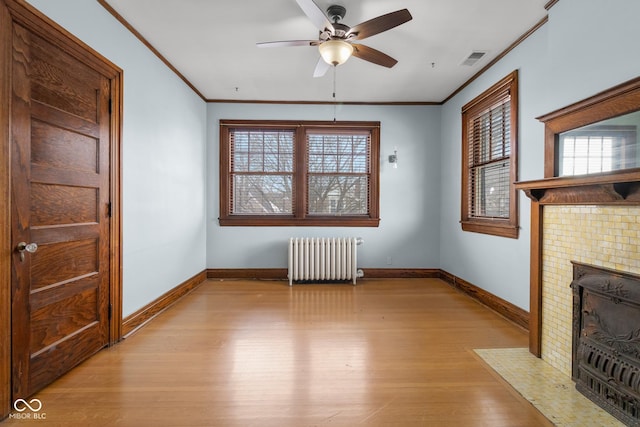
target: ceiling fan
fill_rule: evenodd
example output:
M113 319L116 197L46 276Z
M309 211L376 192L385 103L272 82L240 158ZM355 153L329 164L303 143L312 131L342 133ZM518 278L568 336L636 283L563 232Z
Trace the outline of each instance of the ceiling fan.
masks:
M345 62L351 55L369 62L389 68L393 67L397 63L395 59L373 48L360 44L353 43L396 27L411 20L412 16L406 8L380 16L351 27L341 23L346 13L346 8L339 5L332 5L328 7L326 15L312 0L296 0L301 9L320 31L318 40L296 40L265 42L257 43L257 47L317 46L321 56L314 71L314 77L320 77L324 75L331 65L336 66Z

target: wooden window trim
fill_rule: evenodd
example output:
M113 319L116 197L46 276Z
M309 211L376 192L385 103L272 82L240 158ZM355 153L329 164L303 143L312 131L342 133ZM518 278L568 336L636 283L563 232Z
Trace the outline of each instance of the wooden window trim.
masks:
M515 70L474 99L462 107L462 163L461 224L463 231L474 232L510 238L518 238L519 232L517 191L514 184L517 180L518 150L517 144L518 126L518 72ZM509 218L501 219L494 219L474 218L469 216L469 156L468 126L469 118L473 117L503 98L505 93L510 94L510 169L509 174L510 178L509 189L510 198L509 205Z
M254 120L220 120L220 143L219 222L220 226L322 226L345 227L379 227L379 158L380 122L363 122L303 121L269 120L262 121ZM230 163L229 130L240 127L296 129L296 145L306 146L306 129L366 129L371 131L369 199L369 215L350 215L330 216L306 215L306 183L307 177L306 154L305 150L296 149L294 160L294 187L300 189L294 196L293 215L237 215L230 212L229 198L231 189L230 174L231 161Z

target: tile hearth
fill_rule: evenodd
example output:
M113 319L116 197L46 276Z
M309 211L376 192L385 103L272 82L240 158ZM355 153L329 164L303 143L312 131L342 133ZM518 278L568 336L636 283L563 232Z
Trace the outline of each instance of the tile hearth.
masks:
M518 392L531 403L552 422L559 427L580 427L589 426L616 427L624 425L611 415L590 401L575 389L575 385L569 376L563 373L546 362L533 356L526 348L507 348L505 349L478 349L474 350L482 359Z

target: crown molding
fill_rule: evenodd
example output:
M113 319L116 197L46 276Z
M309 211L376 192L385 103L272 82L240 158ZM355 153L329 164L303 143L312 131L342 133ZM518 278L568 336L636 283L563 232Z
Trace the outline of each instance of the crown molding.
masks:
M559 0L551 0L544 6L547 11L551 9L554 5L558 3Z
M541 27L548 21L548 16L546 16L517 39L496 57L442 101L425 101L405 102L401 101L377 102L344 102L322 101L299 101L291 100L287 101L265 100L210 99L205 97L199 90L148 41L105 0L98 0L96 1L137 38L171 70L182 80L203 100L208 103L230 103L253 104L287 104L310 105L372 105L395 106L424 106L443 105L455 96L494 65L516 47ZM551 0L544 6L547 11L560 0Z
M206 101L206 99L202 93L175 67L152 45L125 19L111 6L107 2L106 0L97 0L98 3L127 29L168 67L172 71L197 95L203 100Z
M498 62L530 36L534 33L548 21L548 15L547 15L526 32L522 35L502 52L457 89L440 103L444 104L447 102L459 93L470 84Z

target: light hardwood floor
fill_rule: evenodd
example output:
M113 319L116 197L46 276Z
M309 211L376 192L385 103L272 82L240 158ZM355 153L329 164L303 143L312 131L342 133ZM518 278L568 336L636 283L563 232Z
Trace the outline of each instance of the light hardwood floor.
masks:
M117 346L107 348L33 397L40 399L46 420L31 421L28 425L88 426L112 425L135 426L455 426L548 426L553 425L505 382L472 351L477 348L527 347L527 333L438 279L362 279L356 285L293 285L281 281L208 281ZM9 419L1 425L26 425L30 420Z

